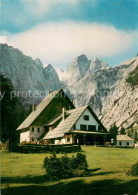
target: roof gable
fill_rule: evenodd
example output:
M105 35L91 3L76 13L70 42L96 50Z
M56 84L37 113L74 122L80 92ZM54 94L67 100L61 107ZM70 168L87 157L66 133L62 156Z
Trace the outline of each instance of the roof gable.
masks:
M86 109L88 108L91 113L95 119L98 123L100 125L101 125L104 130L106 130L105 128L99 120L95 113L94 113L90 107L91 106L86 105L85 106L70 110L65 113L68 115L66 119L64 121L62 120L57 127L53 130L47 133L45 137L42 139L50 139L58 137L63 137L65 133L70 132L68 131L72 131L71 130L74 125L79 119Z
M57 137L63 137L64 135L64 133L66 133L71 130L71 129L81 115L87 107L88 106L85 106L78 108L67 111L66 114L68 115L66 119L64 121L62 120L57 127L53 130L47 133L45 137L42 139L49 139Z
M101 122L95 113L89 105L88 108L92 115L98 123L103 129L103 130L107 132L107 130Z
M53 100L57 95L57 98L60 93L64 94L63 93L65 92L61 89L60 89L56 91L51 93L44 98L41 103L37 106L35 111L31 112L31 113L23 122L17 129L18 130L25 129L29 127L39 116L44 110ZM65 96L67 100L68 101L73 105L72 103L67 96Z

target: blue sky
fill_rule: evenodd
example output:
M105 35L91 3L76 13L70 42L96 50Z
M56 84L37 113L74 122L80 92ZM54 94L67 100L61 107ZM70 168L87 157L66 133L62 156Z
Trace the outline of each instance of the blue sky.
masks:
M136 56L137 52L138 42L138 0L11 0L1 0L1 16L2 18L0 34L1 38L1 42L6 42L11 45L20 49L26 54L35 58L39 57L44 64L51 63L55 68L60 67L65 68L74 58L83 53L87 55L90 59L97 57L105 61L110 65L115 66L123 61Z

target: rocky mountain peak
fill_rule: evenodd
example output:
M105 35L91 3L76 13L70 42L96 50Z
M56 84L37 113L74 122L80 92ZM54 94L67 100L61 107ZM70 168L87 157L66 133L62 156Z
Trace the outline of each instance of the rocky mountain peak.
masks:
M58 75L56 71L51 64L48 64L44 69L44 75L47 80L49 77L50 81L52 76L53 77L54 76L56 80L59 80Z
M75 59L76 60L78 61L78 63L83 61L84 62L88 62L89 61L86 55L84 54L82 54Z
M44 71L45 75L50 74L50 75L54 74L54 76L58 77L58 75L56 71L52 65L51 64L47 64L49 65L45 66ZM55 79L56 79L56 78L55 77Z
M28 93L29 89L32 93L35 91L39 92L48 90L53 91L58 89L61 88L61 84L60 84L58 76L54 68L50 65L48 65L44 70L42 62L38 59L34 60L30 57L25 55L19 50L7 45L8 44L0 44L0 72L10 79L14 87L17 92L21 92L19 94L22 99L23 104L27 106L28 105L34 103L36 103L41 100L41 97L32 97L28 96ZM24 99L24 97L22 97L22 93L24 90L27 95Z
M71 74L72 80L72 82L75 82L84 76L88 70L90 65L90 62L87 57L83 54L77 57L77 58L73 60L74 61L70 63L67 68L67 72L70 76Z
M110 67L108 64L103 61L102 61L97 58L95 58L91 61L89 69L90 72L94 72L101 69L106 69Z
M38 70L42 70L43 69L43 65L40 59L38 58L34 60L34 63L38 69Z
M100 60L99 59L95 57L94 59L93 57L93 60L91 62L95 63L93 62L97 63L95 62L100 62Z
M45 80L47 87L48 90L52 89L51 88L51 86L53 90L57 90L57 89L61 88L61 83L60 83L58 75L56 71L51 64L48 64L43 70L43 72Z
M40 59L38 58L33 61L41 67L43 67L43 65Z
M49 64L43 68L46 70L54 70L53 66L50 64Z

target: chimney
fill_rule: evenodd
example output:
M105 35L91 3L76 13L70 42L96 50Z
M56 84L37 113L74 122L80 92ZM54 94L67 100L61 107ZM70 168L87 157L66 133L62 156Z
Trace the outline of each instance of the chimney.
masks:
M64 106L62 109L62 116L63 122L65 119L65 114L66 110Z
M69 106L69 110L71 110L71 106Z
M32 104L32 111L35 111L36 107L36 105L34 104Z
M52 92L53 91L48 91L48 95L50 95Z

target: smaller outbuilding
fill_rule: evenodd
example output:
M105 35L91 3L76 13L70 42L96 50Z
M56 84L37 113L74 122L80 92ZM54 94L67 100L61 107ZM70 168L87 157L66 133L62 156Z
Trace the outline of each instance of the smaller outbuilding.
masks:
M117 146L134 146L135 144L134 143L134 139L133 139L130 137L126 135L117 135Z

